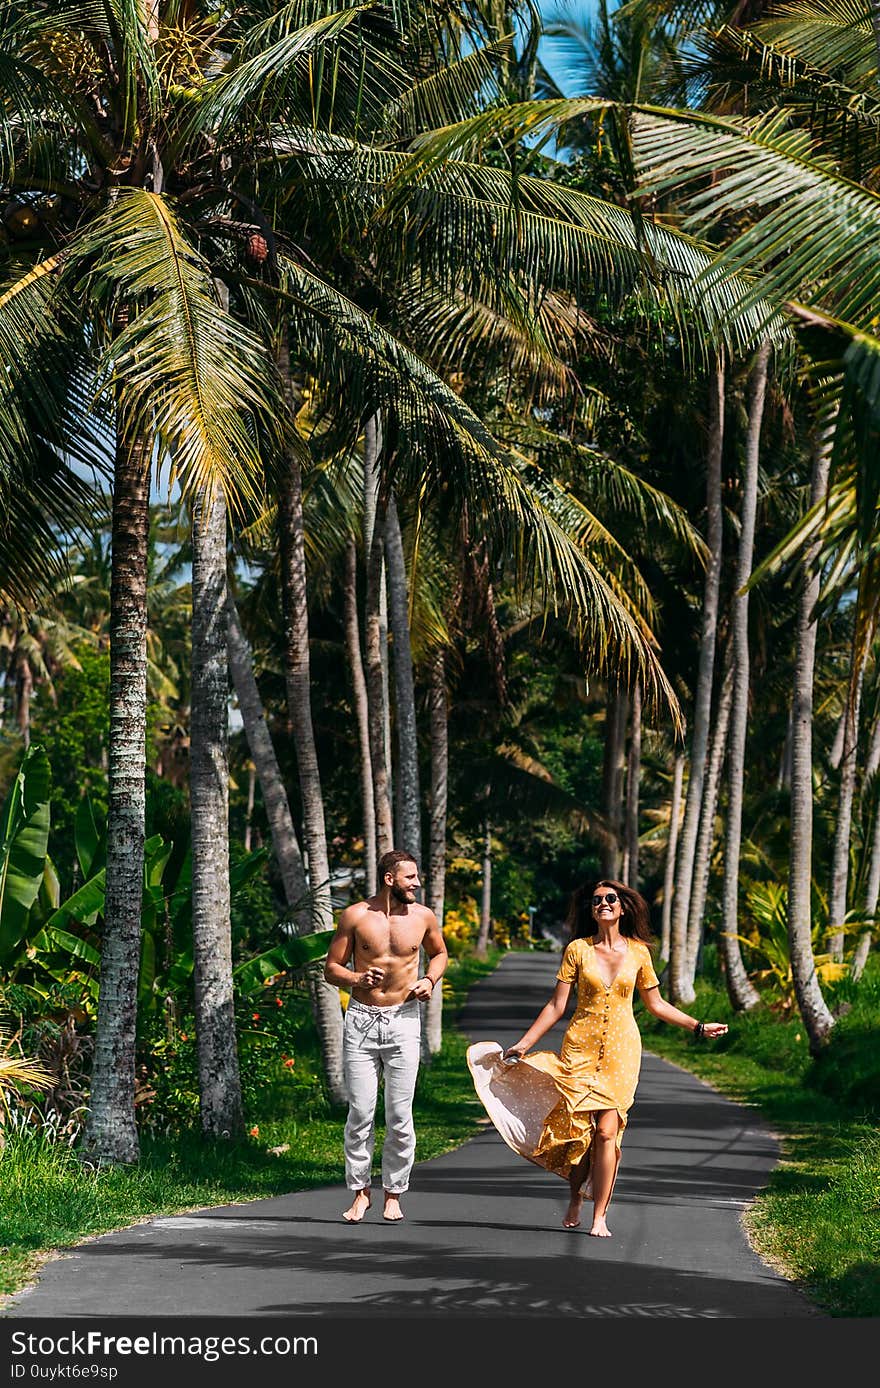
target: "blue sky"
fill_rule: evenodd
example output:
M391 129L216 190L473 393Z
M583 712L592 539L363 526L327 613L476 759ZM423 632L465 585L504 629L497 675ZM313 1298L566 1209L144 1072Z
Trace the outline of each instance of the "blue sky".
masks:
M557 16L570 15L582 22L591 19L597 12L596 0L539 0L538 8L546 20ZM541 44L540 55L543 63L552 76L559 80L560 74L554 60L554 42L550 39L544 39ZM618 7L617 0L610 0L608 9L612 11Z

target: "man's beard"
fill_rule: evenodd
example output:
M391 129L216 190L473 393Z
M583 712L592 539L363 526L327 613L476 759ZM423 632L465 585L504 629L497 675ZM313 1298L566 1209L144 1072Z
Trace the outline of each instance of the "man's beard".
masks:
M399 902L405 904L410 904L410 893L413 889L402 888L393 883L390 888L391 895ZM413 898L415 894L413 890L412 894Z

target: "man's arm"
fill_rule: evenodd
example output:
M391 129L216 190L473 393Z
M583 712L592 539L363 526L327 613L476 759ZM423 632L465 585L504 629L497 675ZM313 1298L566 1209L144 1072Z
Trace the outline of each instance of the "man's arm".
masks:
M434 913L429 911L426 930L422 944L428 959L425 976L417 982L409 996L426 1001L438 984L448 964L448 954L440 926Z
M364 913L363 906L355 905L347 908L341 915L329 945L324 971L324 978L329 983L349 990L356 986L370 988L380 981L384 975L382 970L372 968L359 972L347 967L348 961L354 957L355 929L359 919Z

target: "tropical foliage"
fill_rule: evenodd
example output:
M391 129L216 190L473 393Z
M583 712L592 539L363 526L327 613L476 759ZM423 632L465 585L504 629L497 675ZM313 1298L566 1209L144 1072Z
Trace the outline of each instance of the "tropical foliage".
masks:
M724 982L735 1009L798 1010L813 1054L834 1050L848 992L871 982L880 882L878 668L878 236L877 47L867 0L753 6L633 0L583 26L566 11L539 21L531 6L248 2L219 13L199 0L0 2L0 977L19 1037L24 1113L53 1108L98 1160L135 1161L139 1126L240 1137L265 1093L310 1115L341 1100L341 1003L316 977L335 909L373 889L376 855L393 840L415 854L453 953L559 944L571 887L599 873L631 880L651 901L671 993L690 1006L698 979ZM27 1045L54 1079L43 1098ZM203 1000L217 988L219 1026Z

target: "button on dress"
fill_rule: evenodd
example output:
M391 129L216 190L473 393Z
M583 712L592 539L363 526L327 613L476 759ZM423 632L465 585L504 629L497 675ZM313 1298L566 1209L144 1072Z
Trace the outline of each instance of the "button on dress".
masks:
M599 1111L616 1109L620 1120L617 1141L618 1156L624 1128L638 1082L641 1058L641 1038L632 1009L635 988L642 994L659 984L647 946L641 941L625 937L628 948L613 982L606 987L591 939L578 939L567 945L556 979L577 986L577 1005L558 1054L549 1051L530 1053L515 1066L501 1062L502 1048L492 1041L469 1047L468 1062L480 1098L502 1137L519 1154L565 1179L589 1151Z

